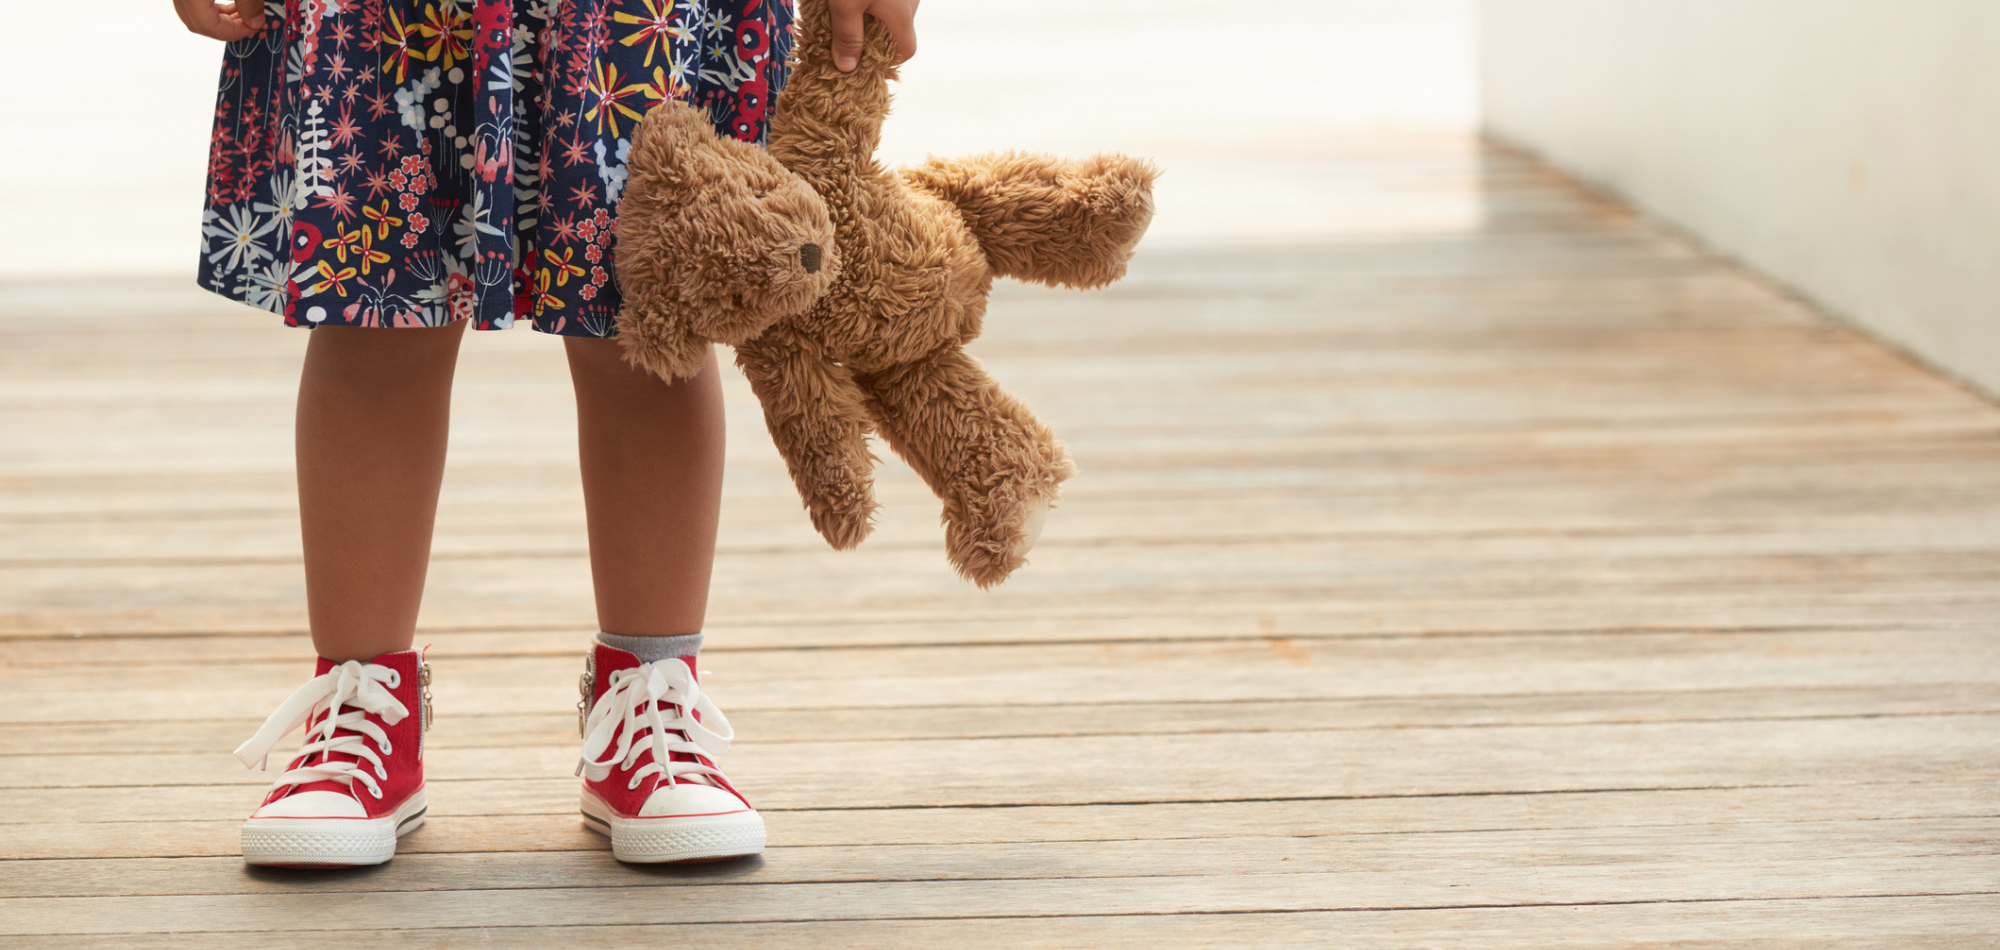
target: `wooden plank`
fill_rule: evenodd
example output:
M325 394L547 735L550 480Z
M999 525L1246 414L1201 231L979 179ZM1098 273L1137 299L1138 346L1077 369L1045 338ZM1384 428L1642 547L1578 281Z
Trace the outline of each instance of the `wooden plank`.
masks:
M1226 558L1140 545L1038 549L1030 566L1002 588L981 593L951 574L939 550L784 551L720 560L711 598L716 620L727 622L808 615L997 610L1032 604L1041 610L1072 611L1125 602L1152 612L1231 607L1242 610L1434 601L1446 590L1449 598L1568 604L1580 597L1616 604L1650 596L1700 609L1684 592L1699 589L1720 604L1733 595L1753 602L1786 600L1810 610L1810 603L1933 605L1966 598L1990 610L1990 592L2000 589L2000 549L1822 554L1808 550L1749 556L1687 555L1634 556L1606 562L1586 549L1487 561L1450 548L1420 562L1385 560L1342 541L1273 541L1237 550ZM293 565L221 565L115 570L22 567L8 571L11 596L0 629L22 632L295 628L303 606L300 575ZM423 623L447 627L575 624L592 602L583 558L501 558L434 564ZM1702 623L1670 609L1658 623ZM767 582L772 575L789 578L782 590Z
M1990 664L1991 633L1975 625L1896 630L1578 631L1456 637L1264 637L1245 639L965 645L952 643L878 648L734 651L711 657L707 687L730 709L788 709L1035 705L1084 697L1095 703L1156 703L1183 696L1194 702L1298 699L1427 698L1647 691L1796 688L1872 685L1987 684L2000 675ZM38 670L28 688L0 695L0 722L84 722L100 720L102 691L114 688L137 717L260 719L304 679L302 659L227 664L234 686L222 691L209 686L215 665L185 660L132 668L55 667ZM437 658L436 700L441 715L557 711L571 707L584 637L564 637L561 650L540 656ZM1642 666L1626 662L1635 652L1653 658Z
M1174 734L1208 732L1279 732L1304 730L1651 722L1708 722L1851 717L1932 716L2000 712L2000 683L1924 683L1896 686L1878 685L1594 692L1318 699L1038 704L770 709L737 707L727 711L739 735L759 744L805 741ZM162 717L136 720L0 724L0 756L114 754L142 747L153 753L211 753L232 748L260 726L261 719L178 719L174 709L161 709ZM468 749L563 745L575 740L575 716L568 712L467 714L441 716L426 737L427 749Z
M1430 832L982 843L775 847L760 860L678 871L672 876L689 882L810 883L875 881L1091 879L1106 877L1252 875L1272 872L1370 874L1491 872L1521 867L1584 866L1632 863L1698 866L1749 854L1812 853L1826 861L1929 858L1993 858L1997 847L1963 819L1741 823L1668 827L1548 829L1440 834ZM661 875L637 873L605 858L602 848L551 854L518 852L404 854L376 873L329 876L312 887L318 893L535 889L560 881L564 886L618 889L655 886ZM243 873L240 859L214 858L37 861L7 863L10 897L150 896L297 893L298 875Z
M1066 880L694 884L673 880L674 900L608 900L590 888L550 887L502 891L480 890L378 893L368 897L371 919L422 919L428 927L455 928L532 925L540 927L899 918L972 918L1058 916L1081 913L1114 915L1453 908L1640 901L1776 900L1839 897L1991 895L2000 855L1836 861L1748 859L1735 862L1743 877L1720 882L1702 866L1635 861L1604 867L1534 866L1440 876L1430 871L1372 874L1275 872L1194 877L1147 876L1097 879L1088 888ZM0 930L12 933L202 932L342 930L355 924L353 898L297 891L280 894L154 897L16 898L0 900Z
M1243 603L1178 600L1165 604L1081 600L1043 609L1019 602L998 605L972 598L931 603L845 605L837 612L797 603L758 614L714 605L708 623L714 651L787 647L808 649L941 643L1101 642L1105 640L1260 639L1271 636L1469 636L1553 632L1708 630L1726 632L1843 628L1894 630L1986 623L2000 610L2000 595L1961 589L1944 594L1890 595L1864 590L1796 596L1747 588L1689 597L1685 592L1592 596L1590 590L1559 599L1421 598ZM299 646L279 656L305 657L303 607L291 606L229 612L139 609L94 612L86 616L47 613L0 620L0 640L76 638L92 642L126 636L260 638L289 635ZM517 644L513 652L571 655L594 630L582 605L541 606L521 600L514 615L481 623L425 621L420 628L420 642L458 633L471 633L479 641Z
M656 946L668 941L787 950L815 950L828 946L898 950L910 947L1089 947L1107 950L1153 950L1162 944L1233 948L1253 939L1263 945L1356 950L1403 950L1419 939L1427 947L1491 950L1587 950L1670 944L1685 950L1901 950L1917 945L1945 950L1991 950L2000 944L1991 921L1991 896L1969 896L1660 903L1201 915L1090 916L940 920L930 919L520 928L482 927L472 930L425 929L420 919L409 920L407 929L351 929L342 933L355 941L426 947L486 946L535 950L554 943L620 947ZM66 935L63 944L80 947L208 948L217 938L211 933ZM301 937L294 932L234 933L227 938L231 946L293 948ZM0 946L44 946L46 937L0 937Z
M1042 917L1025 927L1018 918L968 921L919 920L566 928L482 928L476 932L480 947L539 947L549 940L585 941L604 946L654 946L668 940L700 941L710 945L783 948L899 948L912 946L1154 948L1164 939L1196 946L1236 946L1247 935L1289 947L1404 948L1420 932L1429 946L1495 948L1596 948L1641 946L1613 934L1631 934L1631 940L1668 939L1686 950L1809 948L1817 950L1903 950L1914 938L1941 950L1989 950L1999 944L1977 921L1978 898L1927 898L1745 902L1720 906L1652 905L1601 907L1158 916ZM120 935L113 937L70 936L64 942L74 946L206 947L210 934ZM348 931L358 940L392 941L411 946L463 947L469 936L457 930ZM232 947L295 947L296 935L235 933L229 937ZM1712 939L1674 940L1689 931L1717 935ZM1595 937L1560 933L1564 927L1587 928ZM0 937L0 946L23 945L20 938ZM1810 937L1786 936L1816 927L1823 931Z
M344 930L355 941L429 947L479 946L541 948L555 941L617 947L655 946L670 940L708 945L810 950L830 946L895 950L910 947L1090 947L1108 950L1154 950L1162 941L1191 946L1241 946L1246 938L1289 947L1401 950L1420 938L1426 946L1499 950L1627 948L1667 941L1684 950L1903 950L1916 943L1941 950L1988 950L2000 944L1990 924L1990 897L1972 896L1525 907L1206 915L1036 917L1030 925L1019 917L961 920L822 921L782 923L562 928L482 927L473 932L422 928L417 920L407 929ZM64 937L67 947L207 948L214 945L211 933ZM230 946L296 948L297 933L237 933L229 936ZM0 937L0 946L41 946L47 938Z
M1976 830L1992 819L1997 784L1989 781L1899 782L1842 784L1835 793L1815 785L1438 796L914 809L776 809L759 799L774 845L785 847L863 846L1279 836L1310 837L1411 833L1483 833L1495 830L1660 827L1734 823L1951 818ZM256 795L241 788L216 786L175 790L187 817L165 817L156 810L135 807L129 790L73 790L32 794L0 791L0 803L69 802L74 814L114 815L117 820L25 822L6 826L11 856L36 859L131 858L214 856L240 859L239 828ZM572 778L506 781L435 783L430 823L400 842L399 854L602 851L605 839L583 829L576 815L577 782Z
M805 741L768 745L744 742L732 747L727 764L733 782L754 791L760 806L776 809L987 806L1237 800L1244 789L1208 776L1258 770L1257 797L1292 798L1469 795L1806 784L1836 787L1885 773L1916 781L2000 778L2000 714L1931 717L1402 729L871 741ZM212 804L181 795L134 792L172 786L235 787L246 805L273 776L248 770L220 751L206 754L131 754L21 758L0 779L1 824L73 820L86 796L123 816L195 821L213 815ZM441 749L427 753L426 778L438 787L452 781L531 781L572 775L577 747L567 744L513 749ZM904 775L901 783L856 783L854 775ZM145 804L116 804L137 795Z
M1402 414L1433 407L1381 399L1411 389L1448 401L1465 392L1534 409L1505 415L1516 424L1545 414L1576 415L1577 397L1591 398L1588 415L1616 418L1633 412L1737 415L1785 407L1822 412L1863 396L1854 409L1965 408L1971 403L1966 394L1937 379L1906 373L1900 360L1855 335L1818 329L1699 336L1679 327L1672 331L1566 334L1559 338L1357 338L1340 332L1264 334L1238 332L1221 341L1205 335L1163 333L1137 343L1121 339L1025 339L974 348L1012 386L1024 387L1073 410L1096 399L1144 394L1134 407L1157 406L1121 423L1139 425L1217 400L1341 393ZM54 423L89 413L114 430L169 418L200 405L202 430L274 418L273 400L294 384L293 372L196 377L54 375L22 373L0 383L0 394L18 405L7 426L48 430L58 445L84 445L92 431L66 439ZM567 388L554 348L532 361L471 357L458 387L473 397L506 387L554 393ZM741 408L754 407L737 376L728 393ZM531 419L560 419L560 404L529 411ZM493 420L472 420L474 430L499 429Z
M1927 550L1989 546L2000 531L2000 498L1973 485L1983 468L1901 464L1874 468L1866 479L1850 473L1813 493L1795 493L1780 504L1755 504L1756 492L1783 492L1806 475L1795 470L1749 472L1697 486L1627 485L1584 503L1543 485L1460 493L1428 492L1385 510L1380 493L1268 492L1200 498L1124 498L1095 493L1063 503L1044 545L1228 545L1317 539L1374 545L1466 541L1524 552L1589 542L1608 555L1699 550L1739 553L1816 547L1823 550ZM0 519L0 585L9 570L40 567L116 568L228 563L299 563L298 514L289 508L237 511L24 512ZM580 556L586 549L580 498L551 499L505 506L452 505L441 512L432 557L443 560L522 556ZM826 546L791 499L754 503L746 499L726 508L720 554L735 559L779 549L816 552ZM893 487L879 496L900 515L884 519L863 550L931 549L940 531L930 518L899 516L936 504L929 496ZM1936 494L1856 512L1850 500L1898 476L1901 492ZM1648 488L1655 489L1651 506L1617 506ZM1991 474L2000 479L2000 457Z

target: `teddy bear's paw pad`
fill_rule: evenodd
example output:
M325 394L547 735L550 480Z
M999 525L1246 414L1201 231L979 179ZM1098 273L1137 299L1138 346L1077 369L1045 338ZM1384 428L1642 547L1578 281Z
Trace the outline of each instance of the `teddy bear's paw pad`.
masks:
M1011 555L1015 558L1023 557L1038 541L1046 525L1051 503L1045 498L1037 498L1027 505L1022 529L1024 534L1014 545L1011 550Z

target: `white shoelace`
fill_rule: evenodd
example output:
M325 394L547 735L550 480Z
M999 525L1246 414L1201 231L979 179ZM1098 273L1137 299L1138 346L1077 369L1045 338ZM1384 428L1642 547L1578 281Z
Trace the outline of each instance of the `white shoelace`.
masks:
M672 760L671 753L680 752L717 758L726 752L734 733L720 710L703 694L687 665L681 659L669 659L613 673L609 690L593 706L585 722L585 742L577 773L591 781L603 781L615 767L630 768L643 752L651 751L653 760L633 773L627 789L636 789L644 776L661 774L669 786L685 781L721 786L719 770L694 762ZM678 714L671 719L662 714L662 704L678 708Z
M400 672L384 666L348 660L301 686L274 711L253 737L236 749L235 756L249 768L266 769L270 750L280 738L325 711L325 720L311 729L293 762L296 766L281 775L273 787L299 785L322 780L345 781L350 787L358 778L375 798L383 797L377 779L387 780L388 773L376 751L369 748L367 740L372 740L383 756L393 753L386 731L365 717L371 712L393 726L409 714L408 708L389 691L400 686ZM331 759L336 752L356 756L356 761ZM373 776L361 766L363 761L375 768ZM335 734L343 730L356 734Z

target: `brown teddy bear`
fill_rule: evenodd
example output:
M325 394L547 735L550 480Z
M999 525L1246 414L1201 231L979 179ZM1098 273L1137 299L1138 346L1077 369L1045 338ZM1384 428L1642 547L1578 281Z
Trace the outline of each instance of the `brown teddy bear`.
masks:
M1152 165L1114 154L1074 162L1017 153L992 154L889 171L873 159L895 72L893 44L880 24L869 19L866 50L856 71L842 74L833 64L825 0L801 0L795 72L772 118L768 153L714 136L703 113L672 103L654 110L636 134L616 256L626 304L618 322L628 359L667 378L695 373L709 341L732 344L815 526L836 550L857 546L873 528L871 432L879 433L943 500L948 558L960 573L983 588L1001 582L1023 561L1060 486L1075 470L1060 442L962 350L978 333L995 276L1080 288L1100 287L1118 279L1152 216Z

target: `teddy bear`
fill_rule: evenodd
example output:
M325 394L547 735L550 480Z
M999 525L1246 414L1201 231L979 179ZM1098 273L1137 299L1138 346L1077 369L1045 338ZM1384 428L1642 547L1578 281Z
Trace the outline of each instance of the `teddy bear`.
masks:
M1152 217L1153 165L1113 153L1075 161L1009 151L888 170L873 158L896 71L893 42L871 17L859 67L845 74L833 64L826 0L801 0L792 80L774 106L767 151L714 135L703 112L671 102L652 110L636 134L615 250L624 304L617 323L628 361L670 379L697 372L709 342L729 343L764 410L767 426L817 530L835 549L852 549L871 532L876 509L869 437L877 434L915 470L942 502L947 558L960 574L984 589L1000 582L1024 562L1062 485L1076 470L1061 442L963 350L979 333L995 277L1089 290L1118 280Z

